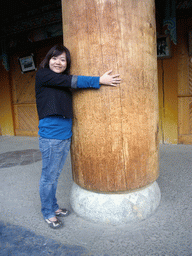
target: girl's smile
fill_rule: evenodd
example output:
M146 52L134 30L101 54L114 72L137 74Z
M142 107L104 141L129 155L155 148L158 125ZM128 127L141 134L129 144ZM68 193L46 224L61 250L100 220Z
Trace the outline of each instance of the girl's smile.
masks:
M49 61L49 68L56 73L60 73L64 72L67 67L66 53L62 53L61 55L57 56L53 56Z

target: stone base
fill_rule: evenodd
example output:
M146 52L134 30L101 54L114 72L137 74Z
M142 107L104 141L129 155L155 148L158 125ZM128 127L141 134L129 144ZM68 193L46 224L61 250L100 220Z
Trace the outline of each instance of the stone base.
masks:
M160 202L161 197L161 193L157 182L154 183L142 189L128 193L114 194L108 194L92 192L81 188L77 184L73 183L71 194L71 205L75 213L81 217L87 220L99 223L105 223L115 225L126 224L136 222L143 220L147 218L154 213Z

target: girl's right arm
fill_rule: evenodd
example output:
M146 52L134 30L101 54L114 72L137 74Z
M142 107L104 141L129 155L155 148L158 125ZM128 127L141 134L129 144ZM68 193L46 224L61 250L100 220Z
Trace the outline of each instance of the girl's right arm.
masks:
M36 81L39 85L47 87L58 87L58 86L71 88L72 82L72 76L70 75L59 74L54 72L51 70L47 68L43 68L45 69L39 69L36 75Z
M73 89L80 88L92 88L99 89L101 84L102 85L115 86L120 83L121 79L120 80L119 74L113 75L111 75L112 71L112 70L109 71L103 74L101 77L97 76L76 76L61 74L56 73L51 70L47 68L45 68L39 70L36 75L36 81L40 86L51 87L62 87L75 88Z

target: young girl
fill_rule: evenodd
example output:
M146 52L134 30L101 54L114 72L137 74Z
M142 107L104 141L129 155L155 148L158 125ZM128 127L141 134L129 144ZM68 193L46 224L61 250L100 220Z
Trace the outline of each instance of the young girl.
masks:
M45 220L51 228L58 228L62 226L62 222L57 218L59 217L68 216L69 210L60 208L57 203L56 194L58 179L64 165L70 147L72 132L72 119L73 115L72 108L72 97L71 88L90 88L99 89L101 85L115 86L120 83L120 78L118 74L112 75L110 70L100 77L80 76L70 75L71 58L69 50L64 45L56 45L51 48L40 65L40 67L36 75L36 85L35 85L37 109L39 117L39 145L42 156L42 171L39 188L42 208L41 209L43 216Z

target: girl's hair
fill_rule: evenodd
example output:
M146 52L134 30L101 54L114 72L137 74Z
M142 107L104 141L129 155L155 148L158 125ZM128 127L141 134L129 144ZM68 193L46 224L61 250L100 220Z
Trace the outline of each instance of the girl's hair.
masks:
M69 51L65 46L57 44L58 45L53 46L48 52L43 60L40 64L40 69L47 68L49 68L49 62L52 57L56 57L62 54L63 53L67 54L66 55L67 67L63 73L68 75L70 74L71 60L70 52Z

